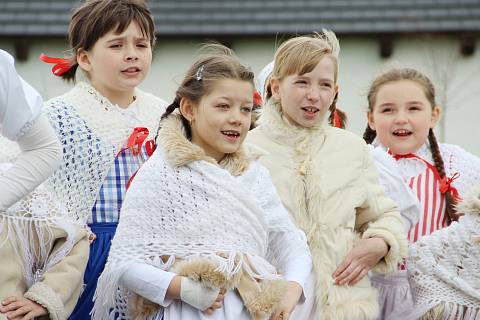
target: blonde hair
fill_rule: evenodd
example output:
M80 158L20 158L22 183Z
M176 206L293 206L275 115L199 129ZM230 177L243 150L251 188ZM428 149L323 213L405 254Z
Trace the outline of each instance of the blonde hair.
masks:
M274 66L270 78L281 80L290 75L296 74L301 75L311 72L318 64L326 56L332 59L334 66L334 84L337 85L339 64L338 60L340 49L339 42L334 32L325 29L320 33L314 33L310 35L299 36L288 40L279 46L275 54L274 61ZM346 118L345 113L339 110L336 106L338 96L336 94L334 100L329 108L330 112L329 121L332 125L334 121L334 112L338 115L341 123L341 127L345 128ZM270 84L267 84L265 96L270 99L272 95Z

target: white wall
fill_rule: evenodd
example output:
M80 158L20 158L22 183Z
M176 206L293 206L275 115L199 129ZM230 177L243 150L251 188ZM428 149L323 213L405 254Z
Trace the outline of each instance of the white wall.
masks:
M480 131L477 126L480 119L480 102L477 98L480 94L480 40L476 46L477 50L473 56L467 58L460 56L458 40L454 37L444 36L427 37L413 36L399 36L394 40L393 54L390 59L382 59L379 55L378 41L368 37L340 37L341 48L339 81L340 89L339 107L348 113L349 121L349 129L358 134L362 134L366 124L366 113L367 107L366 94L370 82L376 74L391 66L408 66L418 68L429 75L435 83L439 103L446 100L447 106L443 113L445 124L445 141L460 145L480 157ZM186 70L194 58L199 42L195 40L170 40L164 43L160 40L156 48L153 64L149 75L141 87L169 101L173 98L176 88ZM47 99L65 92L70 87L50 73L49 66L39 61L38 57L41 52L58 57L66 48L61 40L44 40L32 42L28 62L17 64L17 68L22 76L34 86ZM272 39L242 39L234 42L234 48L243 62L251 66L254 71L259 72L273 57L276 40ZM12 43L0 40L0 48L12 52ZM441 138L441 130L437 129L437 134Z

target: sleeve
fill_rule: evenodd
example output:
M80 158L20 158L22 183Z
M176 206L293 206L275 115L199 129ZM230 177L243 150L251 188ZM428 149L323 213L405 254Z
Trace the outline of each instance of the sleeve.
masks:
M75 243L71 251L59 262L44 273L42 280L31 286L25 294L24 297L34 301L45 307L49 313L50 319L55 320L66 319L72 312L80 295L83 284L83 277L89 255L89 243L87 237L87 230L79 226L75 226L76 230L75 237ZM52 254L61 249L67 239L65 231L56 228L54 235L56 239L52 250Z
M379 180L382 186L384 187L386 195L392 199L396 203L402 217L406 231L410 230L417 222L421 213L420 205L418 199L400 176L399 169L394 159L380 147L373 148L373 147L369 145L370 153L374 161L375 166L379 173Z
M39 115L30 129L18 139L18 143L22 152L18 157L13 166L0 177L0 210L5 210L13 204L32 191L52 174L60 163L62 156L62 152L60 143L53 129L46 118L42 115Z
M173 300L166 298L167 290L172 280L176 274L171 272L165 271L145 263L133 263L120 277L119 282L121 286L143 297L164 307L168 307Z
M279 270L286 281L295 281L302 287L305 295L305 285L312 268L312 261L310 252L304 232L297 228L291 220L288 212L284 207L272 182L268 170L262 167L261 168L255 193L261 198L262 207L268 215L269 231L269 241L268 256L271 261Z
M40 113L42 105L42 99L38 92L34 89L19 76L16 71L13 64L13 58L5 52L0 50L0 127L2 135L11 140L16 140L28 130L34 120Z
M374 270L381 273L387 273L396 271L399 260L407 255L407 250L408 244L406 238L406 234L401 217L394 202L385 195L383 188L379 182L378 173L369 154L368 149L365 149L363 164L365 186L367 193L366 199L361 207L357 208L356 229L360 231L362 238L367 238L376 237L384 239L389 246L389 250L386 256L377 265Z

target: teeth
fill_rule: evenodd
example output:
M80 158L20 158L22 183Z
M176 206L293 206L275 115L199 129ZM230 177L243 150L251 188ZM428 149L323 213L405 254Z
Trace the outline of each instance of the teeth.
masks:
M406 130L401 129L403 130L398 130L394 131L394 134L398 134L402 135L404 134L408 134L411 132Z
M240 134L238 132L234 131L222 131L222 133L228 135L239 136Z
M305 107L304 109L309 112L316 112L317 110L317 108L309 107Z

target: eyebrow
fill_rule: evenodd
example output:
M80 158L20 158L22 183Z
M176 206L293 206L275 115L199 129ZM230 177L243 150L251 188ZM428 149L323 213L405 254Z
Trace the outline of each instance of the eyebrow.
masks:
M125 37L116 37L107 41L108 43L111 42L122 40L124 40L128 37L123 36ZM136 41L140 40L143 41L148 41L148 38L144 37L137 37L133 39Z

